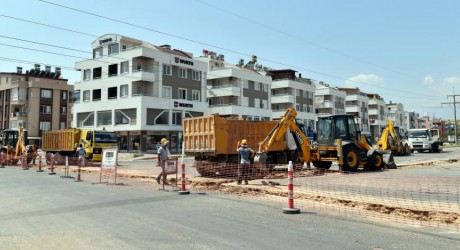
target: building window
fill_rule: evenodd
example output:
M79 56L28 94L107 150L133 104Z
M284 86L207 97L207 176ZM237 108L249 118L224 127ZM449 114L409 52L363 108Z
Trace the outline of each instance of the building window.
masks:
M255 81L254 86L254 88L256 91L260 91L260 83L256 83Z
M269 109L268 108L268 100L262 100L262 107L261 108Z
M296 111L300 111L300 104L296 104Z
M91 79L91 71L90 69L86 69L85 71L84 69L84 81L87 81Z
M93 50L93 58L98 58L102 57L102 53L103 51L102 47L100 47Z
M76 91L72 93L72 102L75 103L79 103L80 101L80 91Z
M93 79L100 79L102 75L102 68L100 67L96 68L94 68L93 71Z
M162 91L162 97L165 98L172 98L172 88L169 86L163 86Z
M126 44L122 44L122 49L120 50L125 51L126 51L128 47L128 45Z
M156 117L155 120L154 124L159 124L168 125L169 123L169 112L165 110Z
M17 101L19 98L19 88L14 88L12 89L11 90L11 100L13 101Z
M52 90L46 89L41 89L41 98L52 98Z
M114 54L118 54L119 50L119 44L117 43L113 44L110 44L108 47L108 53L109 55Z
M178 93L178 99L181 99L186 100L187 98L187 89L181 88L179 88Z
M254 107L256 108L260 108L261 105L260 100L259 98L254 98ZM257 83L256 85L258 85Z
M61 107L61 115L66 115L67 113L67 108L65 107Z
M89 102L90 100L90 92L89 90L85 90L84 92L83 90L83 101L85 102Z
M61 100L67 100L67 91L61 91Z
M200 101L200 91L196 90L192 90L192 100L195 101Z
M192 71L192 80L199 81L201 80L201 72L197 71Z
M243 105L244 107L248 107L249 105L249 97L243 97Z
M117 87L109 87L108 90L108 99L117 99L118 94L117 93Z
M101 99L101 89L97 89L93 90L93 101L100 101Z
M43 114L51 114L52 110L52 106L46 105L41 105L40 108L40 113Z
M125 85L121 85L120 88L120 97L127 97L128 95L128 86L127 84Z
M68 126L66 126L66 122L60 122L60 129L64 129Z
M121 62L120 69L120 73L129 73L129 61L124 61L126 62Z
M300 89L296 89L296 96L300 96L298 97L303 96L301 94L301 90Z
M43 131L47 131L51 130L51 122L49 121L40 121L40 130Z
M172 74L171 69L171 65L163 64L163 75L166 75L171 76Z
M182 78L186 79L187 77L187 69L183 68L179 68L179 78Z
M268 84L263 84L263 92L268 92Z
M182 125L182 112L180 111L173 111L172 114L172 124L175 125Z
M142 71L142 63L138 62L136 66L136 71Z
M308 105L308 110L307 111L311 113L313 112L313 105Z
M301 111L306 112L307 112L307 105L305 104L303 104L303 110Z
M243 88L248 89L249 88L249 84L247 80L243 80Z
M113 65L109 65L108 68L108 75L109 77L116 76L117 76L118 72L118 64L111 64Z

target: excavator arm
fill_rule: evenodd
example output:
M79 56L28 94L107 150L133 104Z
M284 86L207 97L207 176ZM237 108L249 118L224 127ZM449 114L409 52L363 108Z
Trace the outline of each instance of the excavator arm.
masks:
M259 151L256 156L255 161L265 165L266 155L273 143L283 139L284 134L289 130L292 134L298 150L300 155L299 157L302 162L310 162L310 141L296 123L295 120L297 112L294 108L289 108L280 120L270 132L264 139L263 141L259 142Z

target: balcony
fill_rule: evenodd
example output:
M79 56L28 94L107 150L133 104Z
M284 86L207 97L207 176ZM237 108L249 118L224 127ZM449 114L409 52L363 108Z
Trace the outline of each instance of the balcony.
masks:
M357 106L351 106L347 105L346 108L346 112L349 113L347 112L352 112L361 113L361 108Z
M207 96L210 97L214 97L233 96L240 96L241 94L241 89L238 87L231 85L223 85L219 86L214 86L210 88L208 87L207 92Z
M10 105L21 105L21 106L26 104L25 96L21 96L18 98L12 98L10 102Z
M143 81L153 81L155 78L155 74L153 70L137 69L133 68L132 71L132 75L133 79L135 77Z
M335 106L333 102L325 100L324 102L320 104L317 108L334 108Z
M12 120L23 120L21 119L27 118L27 112L12 112L10 118Z
M287 103L295 103L295 99L294 96L287 94L283 94L279 95L275 95L271 97L271 102L272 104Z

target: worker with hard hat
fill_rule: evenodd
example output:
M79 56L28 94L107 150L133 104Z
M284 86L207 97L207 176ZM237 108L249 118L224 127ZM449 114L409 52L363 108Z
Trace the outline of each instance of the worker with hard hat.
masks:
M161 145L159 149L158 150L158 165L162 167L164 167L165 161L171 158L170 153L170 152L167 146L169 141L165 138L162 138L161 141ZM163 174L163 169L160 174L156 177L156 180L158 184L162 184L161 183L160 181L163 176L163 183L165 184L169 184L167 181L167 175Z
M241 141L241 145L238 141L237 147L237 151L240 157L240 163L237 180L237 183L239 186L242 182L243 179L246 185L247 184L250 177L250 162L251 164L250 158L253 158L256 152L249 147L248 146L247 141L248 140L244 139Z

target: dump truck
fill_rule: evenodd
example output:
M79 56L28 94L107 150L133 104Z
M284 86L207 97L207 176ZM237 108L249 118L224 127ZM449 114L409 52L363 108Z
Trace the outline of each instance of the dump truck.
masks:
M183 119L183 130L184 152L187 156L193 156L195 159L195 166L198 172L203 176L213 176L217 175L224 176L232 175L232 170L228 169L223 169L230 164L238 164L238 154L236 150L236 142L246 139L249 146L255 149L260 141L270 132L277 123L277 121L249 121L232 118L224 118L216 114L206 116L189 118ZM274 164L287 163L288 159L295 158L296 150L290 149L287 138L284 140L280 140L273 144L267 153L269 161Z
M48 165L51 161L51 154L54 154L54 164L65 164L65 156L66 156L75 161L76 159L76 150L81 143L85 150L86 158L92 161L99 162L102 160L102 147L109 147L118 146L116 133L103 130L90 130L73 128L71 129L67 129L47 131L43 132L42 137L42 150L46 152L46 158Z
M33 145L28 145L28 131L22 128L17 129L6 129L1 132L1 151L5 156L5 160L7 156L12 164L17 164L20 159L22 159L23 155L27 153L27 160L29 164L32 161L36 154L36 147Z
M443 142L440 138L440 134L439 129L409 129L409 137L408 141L410 148L412 154L415 150L420 153L426 151L430 152L435 152L439 153L442 152Z

